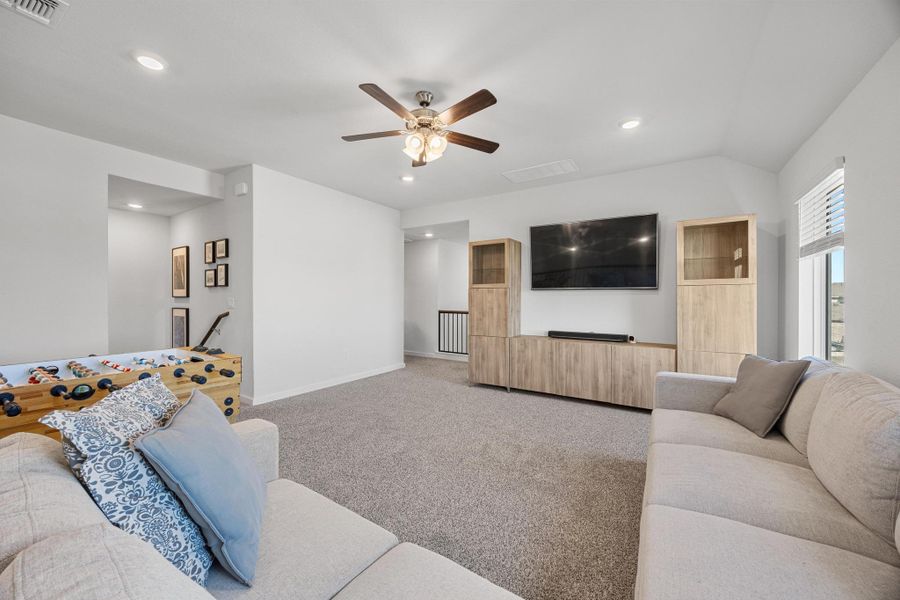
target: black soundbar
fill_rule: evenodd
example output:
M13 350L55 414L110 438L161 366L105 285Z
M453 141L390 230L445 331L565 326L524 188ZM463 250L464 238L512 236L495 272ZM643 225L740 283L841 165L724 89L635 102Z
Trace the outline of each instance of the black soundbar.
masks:
M590 332L551 331L550 331L547 336L554 338L614 342L634 342L635 338L631 335L625 334L600 333Z

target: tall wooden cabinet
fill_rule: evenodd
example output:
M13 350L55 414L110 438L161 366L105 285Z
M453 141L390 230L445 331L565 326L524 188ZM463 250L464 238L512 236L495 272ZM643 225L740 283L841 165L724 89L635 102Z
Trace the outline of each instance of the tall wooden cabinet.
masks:
M755 214L730 217L685 221L677 223L677 359L679 371L712 375L734 376L744 355L757 353L757 227Z
M509 350L510 338L520 335L521 243L512 239L487 240L469 243L469 378L471 382L509 387Z

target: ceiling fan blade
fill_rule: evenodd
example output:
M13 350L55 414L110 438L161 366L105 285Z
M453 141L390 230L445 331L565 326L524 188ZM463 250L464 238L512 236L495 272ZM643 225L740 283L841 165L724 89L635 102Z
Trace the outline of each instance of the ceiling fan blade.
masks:
M372 83L359 84L359 88L381 103L404 120L415 120L415 116L407 109L394 99L378 86Z
M485 89L482 89L447 109L437 116L445 125L449 125L495 104L497 100L492 93Z
M492 153L499 148L499 144L495 142L472 136L456 132L447 132L446 138L447 142L463 146L480 151L488 153Z
M392 130L390 131L385 131L372 133L352 135L342 136L342 140L350 142L386 137L397 136L401 135L406 132L399 130Z

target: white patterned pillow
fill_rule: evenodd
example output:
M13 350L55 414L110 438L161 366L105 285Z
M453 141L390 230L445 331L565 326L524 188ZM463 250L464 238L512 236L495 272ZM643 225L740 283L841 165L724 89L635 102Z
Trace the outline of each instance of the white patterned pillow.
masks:
M163 385L157 374L112 393L92 406L79 411L54 411L41 418L40 422L57 429L83 457L74 472L88 490L96 503L113 524L151 544L176 567L201 585L205 585L212 558L200 529L152 468L132 446L133 440L165 423L180 406L176 397ZM79 463L71 447L65 451L70 464Z

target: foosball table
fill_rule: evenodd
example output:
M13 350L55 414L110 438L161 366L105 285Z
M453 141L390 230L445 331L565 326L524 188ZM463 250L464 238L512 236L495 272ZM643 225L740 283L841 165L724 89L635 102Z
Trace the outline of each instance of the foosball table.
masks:
M188 348L173 348L163 350L100 356L94 356L0 366L0 438L18 432L37 433L59 438L56 431L38 422L43 415L57 409L78 410L94 403L126 385L159 372L164 384L182 401L186 401L194 389L198 389L215 401L229 421L234 421L240 410L241 356L225 354L212 354L193 351Z

